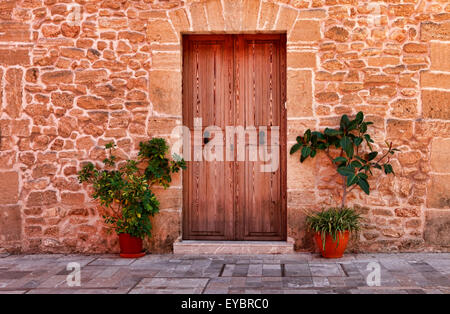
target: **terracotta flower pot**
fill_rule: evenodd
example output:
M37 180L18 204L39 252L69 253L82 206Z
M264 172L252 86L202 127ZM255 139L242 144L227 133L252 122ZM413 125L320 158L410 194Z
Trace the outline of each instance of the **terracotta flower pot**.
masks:
M145 254L143 251L143 243L142 239L138 237L134 237L130 236L130 234L123 233L119 235L120 253L120 257L127 258L138 258L144 256Z
M316 243L320 250L322 256L326 258L341 258L343 255L348 243L349 237L349 231L345 231L342 233L338 233L336 241L334 241L331 235L327 234L325 238L325 248L324 250L322 240L320 232L315 234L315 239Z

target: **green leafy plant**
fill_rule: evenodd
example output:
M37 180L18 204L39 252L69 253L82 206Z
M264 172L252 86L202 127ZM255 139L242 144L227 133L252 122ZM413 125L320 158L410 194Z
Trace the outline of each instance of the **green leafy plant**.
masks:
M149 218L159 212L159 201L151 189L155 184L166 188L170 185L172 174L186 168L185 161L177 156L173 156L175 160L167 159L168 146L165 140L160 138L154 138L146 142L141 142L137 160L127 160L119 166L116 161L117 157L113 154L115 143L109 143L104 147L108 152L108 157L103 160L105 168L99 170L90 162L86 164L78 174L79 183L91 183L93 190L92 197L98 200L102 206L109 209L109 213L103 216L106 224L118 234L127 233L135 237L143 238L151 235L152 224Z
M398 149L394 148L391 142L386 144L387 148L384 153L373 149L373 140L367 132L369 126L374 123L364 120L363 112L358 112L355 119L351 120L346 114L341 117L339 128L327 128L322 132L307 130L303 136L296 137L296 143L290 148L290 155L300 151L300 162L302 163L309 157L314 158L319 151L323 151L328 157L335 167L337 172L343 179L342 189L343 189L341 208L345 208L347 195L355 188L358 187L368 195L370 194L370 186L368 180L369 176L373 176L373 169L378 169L383 170L385 174L395 173L389 159ZM337 150L337 155L332 154Z
M345 231L356 232L360 229L359 221L360 219L360 215L356 213L354 209L348 208L330 208L330 209L308 215L306 220L309 230L320 233L322 241L323 248L325 251L325 239L328 233L330 235L338 247L339 244L339 239L338 234Z

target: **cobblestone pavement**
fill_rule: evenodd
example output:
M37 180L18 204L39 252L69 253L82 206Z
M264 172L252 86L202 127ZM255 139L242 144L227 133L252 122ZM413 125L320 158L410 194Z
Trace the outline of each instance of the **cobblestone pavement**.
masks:
M257 255L247 256L241 255L213 256L163 255L148 255L139 259L121 259L114 255L0 255L0 293L163 293L167 294L178 293L184 294L201 293L249 293L253 294L266 293L358 293L398 293L402 294L443 293L450 294L450 253L428 254L423 253L407 254L347 254L344 258L336 260L327 260L313 254L298 253L289 255ZM81 286L68 287L67 278L72 271L67 269L67 265L72 262L80 263L81 271ZM366 282L366 277L374 270L367 266L373 261L379 264L381 272L381 285L369 287Z

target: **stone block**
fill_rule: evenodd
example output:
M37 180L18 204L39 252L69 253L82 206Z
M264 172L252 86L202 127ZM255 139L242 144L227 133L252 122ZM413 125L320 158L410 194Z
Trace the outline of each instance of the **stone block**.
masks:
M87 109L106 109L107 105L106 101L102 98L97 97L93 96L82 96L77 99L77 104L80 108Z
M287 134L288 142L294 142L299 135L303 136L304 132L308 129L315 129L316 125L316 120L314 119L303 119L297 120L288 120L287 125ZM288 151L290 149L289 145L288 147Z
M172 24L177 32L179 33L184 31L188 31L190 29L190 25L186 10L184 8L180 8L169 12L169 16L171 20Z
M448 188L450 185L450 174L436 174L432 175L431 179L428 185L427 192L427 208L450 208L450 189Z
M257 23L260 5L261 0L244 0L243 9L243 27L242 25L243 30L252 31L256 30L257 28Z
M31 38L30 34L31 34L30 30L31 26L30 23L13 21L11 20L2 20L0 24L0 42L29 42Z
M258 29L270 30L272 29L276 19L278 13L279 7L276 3L270 2L261 2L260 16L259 18L258 25Z
M223 31L225 27L225 23L224 18L222 12L223 12L222 5L220 0L213 0L209 1L205 1L205 8L207 13L209 24L210 29L213 31Z
M418 114L417 105L417 100L415 99L398 99L396 100L390 104L391 110L391 115L394 117L402 119L415 118L416 118Z
M168 20L149 20L147 28L147 38L151 43L155 42L164 43L178 43L178 38L174 31L173 27L171 25Z
M151 117L148 122L147 134L152 137L159 136L166 136L171 134L173 130L178 124L178 119Z
M412 138L413 134L413 125L412 121L411 121L391 119L387 121L387 138L396 142L408 141Z
M296 19L298 13L296 10L286 7L280 7L278 15L279 15L275 26L275 30L281 31L285 31L289 34L290 31ZM308 22L305 23L308 24Z
M311 20L297 20L289 36L288 41L293 42L305 41L309 42L313 42L321 40L320 23L319 21Z
M152 222L153 226L152 231L152 236L149 241L150 250L155 253L160 252L172 252L172 246L175 241L181 234L181 212L172 212L164 211L159 213L152 218Z
M403 51L407 53L427 53L428 51L428 45L424 43L406 43L403 47Z
M0 172L0 204L17 204L19 197L19 177L18 172L14 171L10 171L6 172Z
M436 245L446 247L450 247L450 211L442 211L428 210L425 215L424 238L426 244Z
M62 70L60 71L56 71L46 72L42 74L41 79L43 83L48 84L54 84L58 85L62 83L67 84L72 83L73 79L73 72L68 70Z
M223 1L223 7L225 27L227 31L238 31L242 30L242 22L243 12L242 8L243 4L242 1Z
M33 207L34 206L41 206L52 205L57 203L57 200L56 191L48 190L49 191L40 192L36 191L29 194L27 201L27 206Z
M153 191L158 199L160 203L160 208L161 210L168 209L180 209L182 205L182 190L177 188L170 188L166 189L160 188L154 188Z
M5 112L12 118L18 118L22 112L23 90L23 85L22 81L23 77L23 70L18 68L10 68L6 71L5 80L6 85L4 89L6 103L4 104Z
M437 119L450 120L450 91L432 90L422 90L421 95L422 93L422 106L423 114L424 118Z
M344 27L334 26L333 26L325 32L325 38L326 38L339 42L344 42L348 40L350 34L349 33Z
M431 52L430 59L431 63L430 68L431 70L444 71L450 71L450 43L446 43L433 41L430 45L431 45Z
M312 52L296 51L288 51L287 54L287 67L296 69L301 68L315 68L316 66L316 53Z
M87 70L79 71L75 72L75 83L80 84L97 84L106 81L108 76L107 72L103 69L98 69L100 70Z
M206 18L206 14L204 6L202 2L192 2L189 8L190 13L192 22L192 26L194 31L207 31L208 29L208 24Z
M433 138L431 146L431 167L433 172L444 173L450 173L450 138Z
M30 64L29 50L27 49L0 49L0 64L5 66L18 65L25 65L25 66Z
M0 243L2 242L17 241L21 239L22 224L21 211L21 207L17 205L11 206L0 206Z
M85 198L85 197L83 193L75 193L65 192L61 194L61 202L63 205L76 206L83 206Z
M300 164L299 157L299 153L297 153L293 155L288 155L287 162L287 184L288 190L292 189L301 190L307 190L312 191L315 187L316 176L315 167L315 160L310 158Z
M422 41L439 40L446 40L444 41L450 40L450 21L446 21L441 23L439 23L428 21L426 21L421 23L420 28L420 38Z
M426 87L444 89L450 89L450 74L443 73L439 73L427 71L422 71L421 74L420 78L421 86L422 88Z
M313 115L312 106L312 72L309 70L289 70L287 74L287 111L288 117L309 117Z
M159 70L150 71L150 90L149 88L150 99L153 105L153 109L157 112L172 115L181 115L182 109L181 75L181 73L179 72Z
M152 69L155 70L177 70L181 68L181 55L178 53L159 52L152 54Z

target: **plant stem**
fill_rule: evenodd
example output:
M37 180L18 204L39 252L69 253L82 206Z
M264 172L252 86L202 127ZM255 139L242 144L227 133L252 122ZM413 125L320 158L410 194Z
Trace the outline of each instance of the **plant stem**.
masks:
M325 151L324 151L327 156L330 160L333 165L336 166L333 161L333 159L330 154L329 151L329 150Z
M347 186L346 177L342 176L343 180L343 193L341 207L344 208L346 204L347 190Z
M386 157L389 155L390 151L389 149L377 162L376 160L376 163L380 163L380 161L381 161Z
M351 192L353 189L357 187L356 183L355 186L354 184L352 188L348 190L347 194Z

